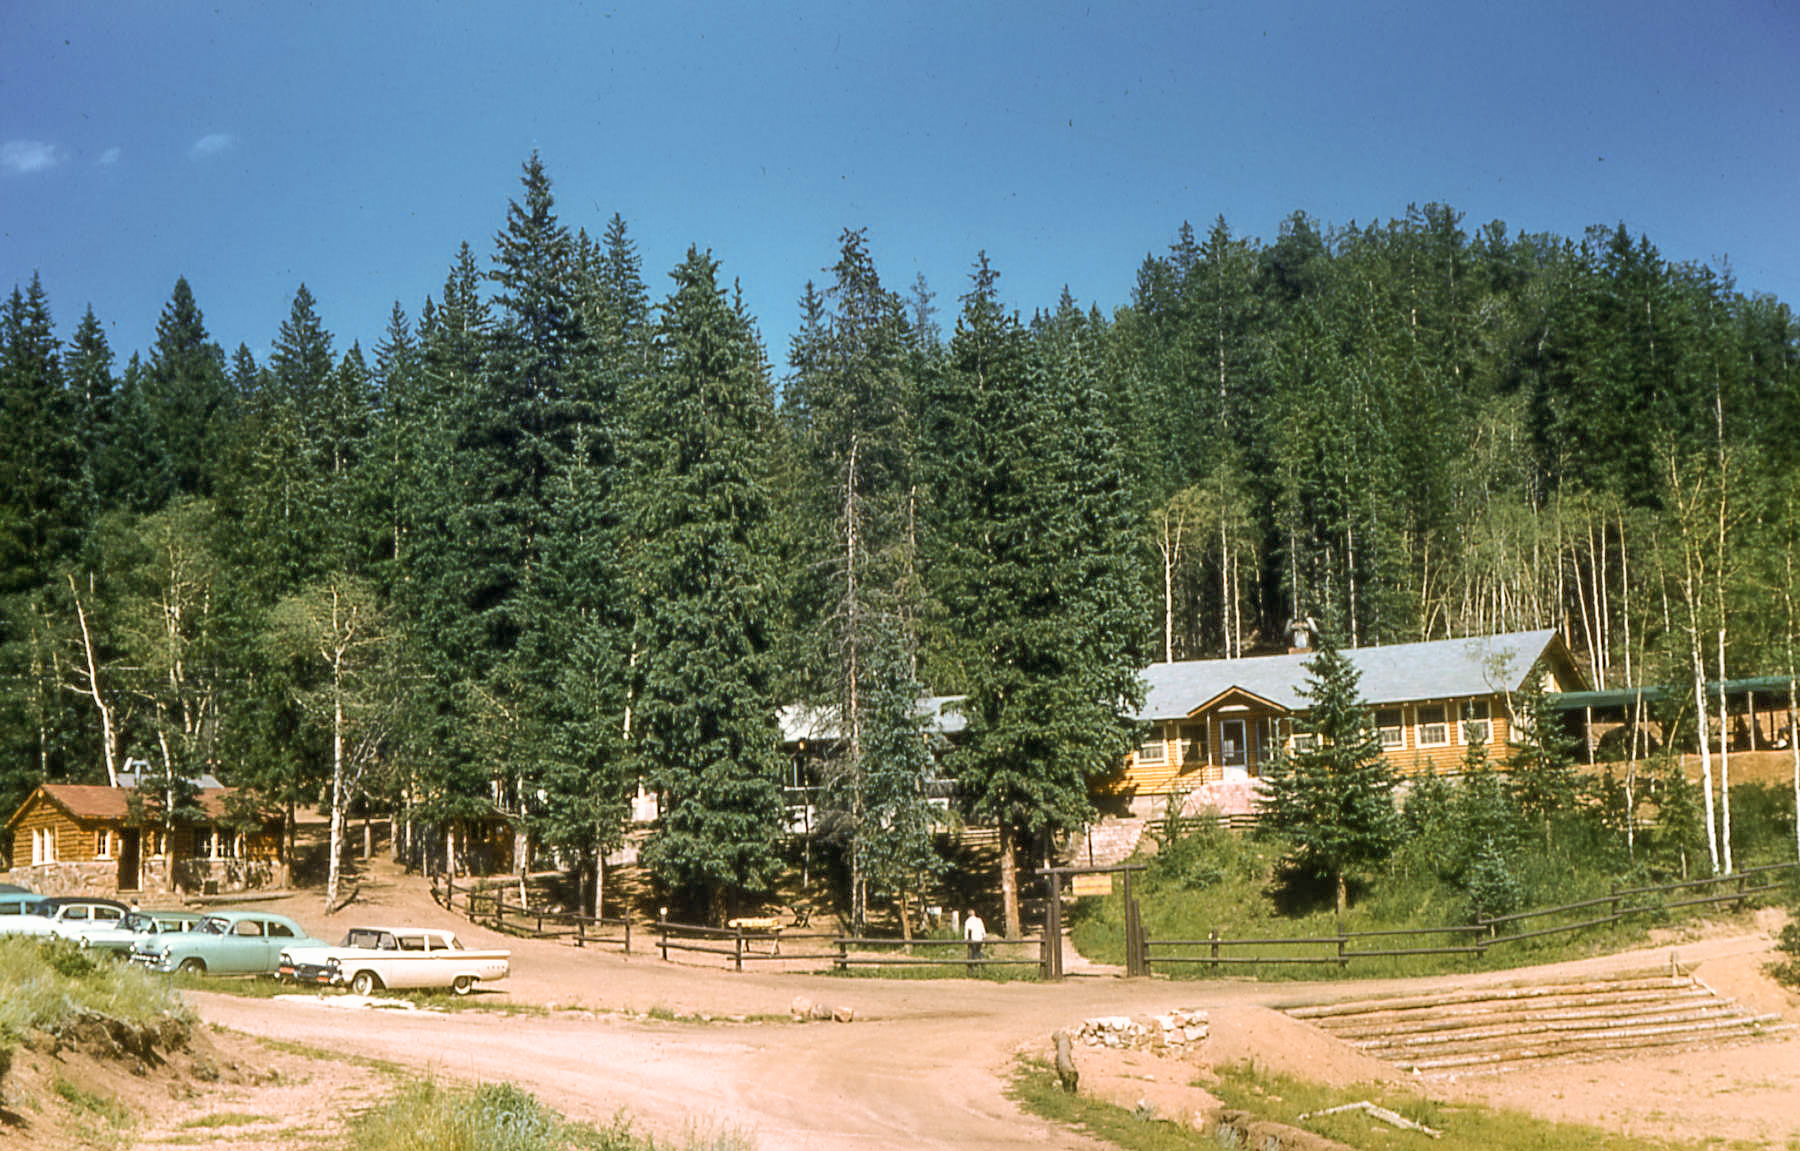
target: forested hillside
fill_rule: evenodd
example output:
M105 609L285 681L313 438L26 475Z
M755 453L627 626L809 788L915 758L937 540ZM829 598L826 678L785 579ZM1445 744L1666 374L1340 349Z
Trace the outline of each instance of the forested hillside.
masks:
M1576 239L1469 227L1439 204L1365 226L1291 217L1269 243L1235 234L1223 219L1143 260L1132 299L1109 313L1064 297L1024 319L1005 310L985 255L950 300L882 281L866 234L844 231L838 261L803 292L792 346L767 350L731 279L728 252L691 251L670 274L646 279L625 221L566 219L535 156L493 239L455 251L441 286L404 284L377 346L340 346L302 283L263 363L244 344L269 333L212 333L187 282L177 279L149 349L113 350L91 309L61 336L49 284L16 286L0 315L0 663L0 803L8 811L39 780L105 781L133 759L168 777L208 770L279 808L322 803L340 818L362 794L437 826L503 806L541 844L586 867L620 839L639 782L662 797L663 819L644 856L666 886L704 904L768 880L781 807L776 708L800 700L837 707L846 738L825 785L856 902L919 890L934 867L919 780L931 770L910 701L927 692L968 694L969 733L952 760L972 815L998 825L1008 876L1029 836L1081 822L1088 779L1134 744L1135 672L1145 661L1254 654L1299 615L1332 620L1344 646L1561 626L1597 688L1779 672L1793 666L1800 447L1800 328L1785 303L1740 292L1724 270L1663 262L1649 239L1604 226Z

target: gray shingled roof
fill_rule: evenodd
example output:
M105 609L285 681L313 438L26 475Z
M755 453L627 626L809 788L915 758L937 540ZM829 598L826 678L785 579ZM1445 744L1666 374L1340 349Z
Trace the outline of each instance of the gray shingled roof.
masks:
M1481 695L1520 689L1533 663L1546 651L1556 634L1554 628L1509 634L1348 649L1344 653L1360 672L1360 694L1371 704L1389 703ZM1305 666L1313 653L1153 664L1145 670L1146 698L1137 718L1147 720L1180 718L1233 687L1239 688L1290 710L1303 710L1310 704L1298 691L1309 681Z
M836 708L827 706L815 707L797 704L784 707L778 712L783 743L792 744L803 740L825 742L839 738ZM916 711L924 721L923 728L929 733L941 735L958 734L966 728L967 721L958 708L947 706L959 702L965 697L926 697L918 700Z

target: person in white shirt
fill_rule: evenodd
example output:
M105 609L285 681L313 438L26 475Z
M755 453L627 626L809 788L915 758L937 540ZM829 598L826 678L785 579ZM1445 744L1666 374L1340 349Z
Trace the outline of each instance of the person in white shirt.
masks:
M968 946L968 958L972 960L981 960L986 933L984 922L974 910L970 909L967 913L964 925L963 934Z

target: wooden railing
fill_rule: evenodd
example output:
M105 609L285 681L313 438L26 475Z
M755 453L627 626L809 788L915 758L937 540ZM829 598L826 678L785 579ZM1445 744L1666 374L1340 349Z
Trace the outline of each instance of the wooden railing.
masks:
M1044 971L1043 942L1041 936L1010 939L990 937L983 943L981 959L967 956L968 942L958 939L904 939L861 937L840 937L832 940L837 949L832 965L841 972L857 967L963 968L971 972L986 968L1005 967L1032 967ZM929 951L953 950L959 954L951 957L914 954L916 950Z
M484 924L496 930L543 939L563 939L578 947L591 945L620 947L625 954L631 954L633 925L627 917L597 917L559 910L535 909L506 902L506 888L498 885L458 884L448 878L432 877L433 898L448 910L459 911L471 921Z
M1212 967L1300 964L1335 964L1342 970L1355 960L1431 955L1485 956L1489 949L1521 941L1612 924L1637 916L1686 907L1735 902L1742 904L1758 896L1780 890L1783 884L1771 880L1775 874L1800 867L1800 862L1754 867L1731 875L1614 890L1609 895L1531 911L1485 918L1471 925L1342 933L1330 936L1271 938L1229 938L1216 930L1203 939L1143 939L1145 969L1200 965ZM1364 941L1430 935L1464 936L1469 943L1432 947L1358 947ZM1604 914L1584 916L1576 921L1527 930L1516 930L1517 924L1581 912L1605 906ZM1691 890L1730 887L1729 891L1674 900L1648 898ZM1230 955L1225 951L1240 948L1260 948L1256 955Z

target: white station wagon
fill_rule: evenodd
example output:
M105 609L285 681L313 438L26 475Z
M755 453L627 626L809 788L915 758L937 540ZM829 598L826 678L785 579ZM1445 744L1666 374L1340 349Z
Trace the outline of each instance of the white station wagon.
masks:
M449 930L422 928L369 926L351 928L338 946L293 947L282 953L278 973L282 978L308 984L345 986L362 996L380 989L449 988L459 994L468 994L480 982L502 979L510 973L510 950L470 950Z

